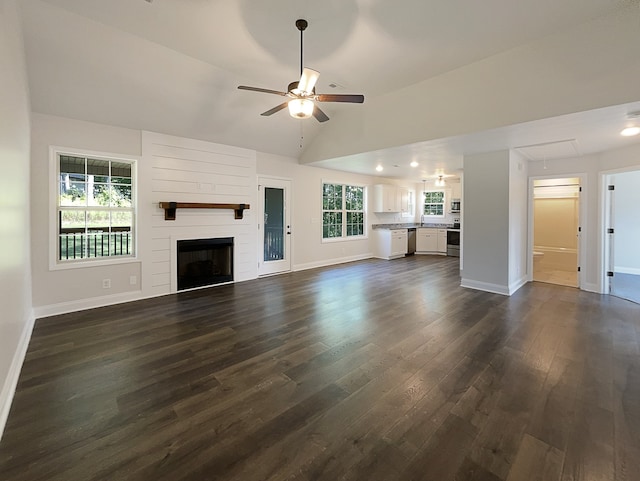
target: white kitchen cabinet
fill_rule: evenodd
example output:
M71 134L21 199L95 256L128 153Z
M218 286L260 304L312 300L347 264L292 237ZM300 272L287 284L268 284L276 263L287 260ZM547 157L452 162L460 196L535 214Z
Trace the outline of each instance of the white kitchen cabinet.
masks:
M451 185L451 198L454 199L461 199L461 183L459 182L452 182Z
M437 243L438 239L437 234L438 229L430 228L418 228L416 236L416 253L432 253L437 251Z
M408 236L407 229L377 229L373 231L374 233L374 255L379 258L388 259L392 259L402 257L408 252Z
M447 247L447 236L446 229L430 228L417 228L416 247L416 253L427 254L441 254L446 255Z
M399 186L397 194L399 204L399 208L401 213L409 213L409 190Z
M388 184L378 184L373 186L373 212L399 212L399 207L397 197L397 190L396 186Z
M397 212L406 213L409 211L409 193L408 189L389 184L377 184L373 186L373 212L379 213L382 212L399 213Z
M400 203L398 197L398 190L395 185L387 184L377 184L373 186L373 212L400 212Z

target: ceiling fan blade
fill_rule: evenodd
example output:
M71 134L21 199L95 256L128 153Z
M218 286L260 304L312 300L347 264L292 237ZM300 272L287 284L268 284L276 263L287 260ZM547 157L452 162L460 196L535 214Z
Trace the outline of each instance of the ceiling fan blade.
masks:
M269 116L280 111L284 109L288 106L288 102L285 102L269 110L262 113L261 115L264 116Z
M284 96L287 94L284 92L254 87L240 85L237 89L252 91L264 93L274 94L282 96Z
M320 122L325 122L329 120L329 117L316 105L314 105L313 116Z
M315 95L315 99L321 102L337 102L360 103L364 103L364 95L354 94L320 94L316 96Z
M304 68L298 85L299 90L308 94L311 94L320 75L320 73L312 69Z

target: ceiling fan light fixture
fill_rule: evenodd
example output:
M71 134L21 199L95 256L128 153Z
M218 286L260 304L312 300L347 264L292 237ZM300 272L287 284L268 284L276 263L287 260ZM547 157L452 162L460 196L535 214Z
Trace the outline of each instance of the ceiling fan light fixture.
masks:
M620 133L623 136L634 136L640 134L640 127L632 126L633 127L628 127L622 130Z
M299 98L301 99L293 99L288 102L288 107L290 115L295 118L301 119L305 119L311 117L313 113L314 109L314 102L309 99Z

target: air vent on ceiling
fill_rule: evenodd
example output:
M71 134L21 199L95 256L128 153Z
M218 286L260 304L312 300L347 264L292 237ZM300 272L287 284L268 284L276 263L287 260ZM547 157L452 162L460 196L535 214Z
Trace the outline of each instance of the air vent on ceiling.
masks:
M534 161L540 161L576 157L580 155L577 143L575 139L570 139L566 140L563 140L530 145L518 147L514 148L528 159Z

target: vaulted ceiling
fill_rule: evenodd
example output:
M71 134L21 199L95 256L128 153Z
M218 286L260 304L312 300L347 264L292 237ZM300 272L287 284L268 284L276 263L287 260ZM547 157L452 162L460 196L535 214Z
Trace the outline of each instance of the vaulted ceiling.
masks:
M640 7L638 0L567 0L559 1L465 0L410 0L399 2L380 0L232 0L24 0L22 4L27 62L33 110L37 112L236 145L295 158L315 165L372 174L376 165L385 165L384 176L423 178L440 169L450 171L460 168L463 153L573 140L582 154L622 145L617 134L628 113L639 109ZM258 114L282 102L281 97L237 90L239 84L282 90L299 76L299 34L294 24L299 17L310 21L305 36L305 65L322 72L316 90L323 93L364 93L365 105L322 104L331 121L295 120L284 111L267 118ZM412 159L422 163L414 172L407 165ZM510 79L507 87L500 79Z

